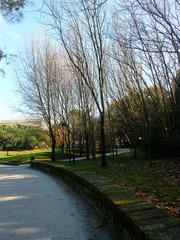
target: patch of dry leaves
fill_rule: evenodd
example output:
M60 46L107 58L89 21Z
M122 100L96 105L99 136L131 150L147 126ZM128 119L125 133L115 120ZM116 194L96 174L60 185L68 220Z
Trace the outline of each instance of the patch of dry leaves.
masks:
M119 170L121 173L134 172L137 174L135 175L144 176L148 176L153 179L169 181L176 186L180 186L180 163L177 161L168 162L164 163L158 161L155 161L146 163L142 164L138 164L132 167L132 168L126 165L122 166ZM139 190L138 187L131 187L127 185L129 184L123 183L123 185L136 195L136 196L145 198L148 202L154 205L159 208L167 210L170 214L176 216L180 216L180 195L179 198L173 201L167 201L166 202L168 194L165 189L165 192L164 192L162 197L164 197L164 201L159 201L157 197L156 198L156 194L158 190L152 189L152 191L150 192L144 192Z

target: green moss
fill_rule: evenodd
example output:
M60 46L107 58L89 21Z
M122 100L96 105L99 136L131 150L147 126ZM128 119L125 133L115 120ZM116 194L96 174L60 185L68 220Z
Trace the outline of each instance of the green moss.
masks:
M114 204L123 206L124 205L136 203L138 202L138 200L132 199L121 199L117 200L114 200L113 202Z

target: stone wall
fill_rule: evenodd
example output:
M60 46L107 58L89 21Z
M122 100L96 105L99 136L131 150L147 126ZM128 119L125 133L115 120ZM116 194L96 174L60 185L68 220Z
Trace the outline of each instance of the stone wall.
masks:
M40 169L58 177L62 178L82 195L94 206L105 221L110 227L114 235L116 240L180 240L180 223L179 219L168 215L165 211L158 209L154 206L148 203L143 199L135 196L124 188L122 188L118 185L111 183L108 179L98 175L90 174L85 171L71 170L48 163L34 161L31 164L32 167Z

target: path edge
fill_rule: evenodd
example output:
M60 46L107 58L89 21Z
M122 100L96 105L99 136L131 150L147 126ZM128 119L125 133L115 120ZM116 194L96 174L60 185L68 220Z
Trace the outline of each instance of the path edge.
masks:
M76 190L93 205L110 228L116 240L176 240L180 239L180 221L177 217L169 216L163 209L159 209L145 201L145 200L135 196L123 189L121 189L115 184L110 183L108 179L101 176L90 175L84 171L80 171L57 166L50 163L49 163L35 161L31 162L31 167L44 171L50 174L63 179Z

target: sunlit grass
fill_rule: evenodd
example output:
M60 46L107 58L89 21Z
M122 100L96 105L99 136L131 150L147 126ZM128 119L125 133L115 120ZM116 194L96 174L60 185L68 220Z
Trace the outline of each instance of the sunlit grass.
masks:
M31 157L33 157L38 160L50 160L50 155L51 149L49 148L45 148L47 149L39 149L29 150L13 151L9 151L7 156L7 152L5 151L0 151L0 163L7 163L21 164L25 164L30 162Z
M16 164L14 165L23 164L28 164L33 156L35 160L50 161L51 161L51 148L46 148L44 149L25 150L13 151L9 151L7 156L7 152L5 151L0 151L0 164ZM58 150L56 150L56 155L58 160L67 158L67 154L63 154Z
M0 151L0 159L2 158L6 158L18 156L25 155L41 153L49 152L52 150L49 148L45 148L47 149L38 149L26 150L12 151L8 151L8 155L7 156L7 151Z

